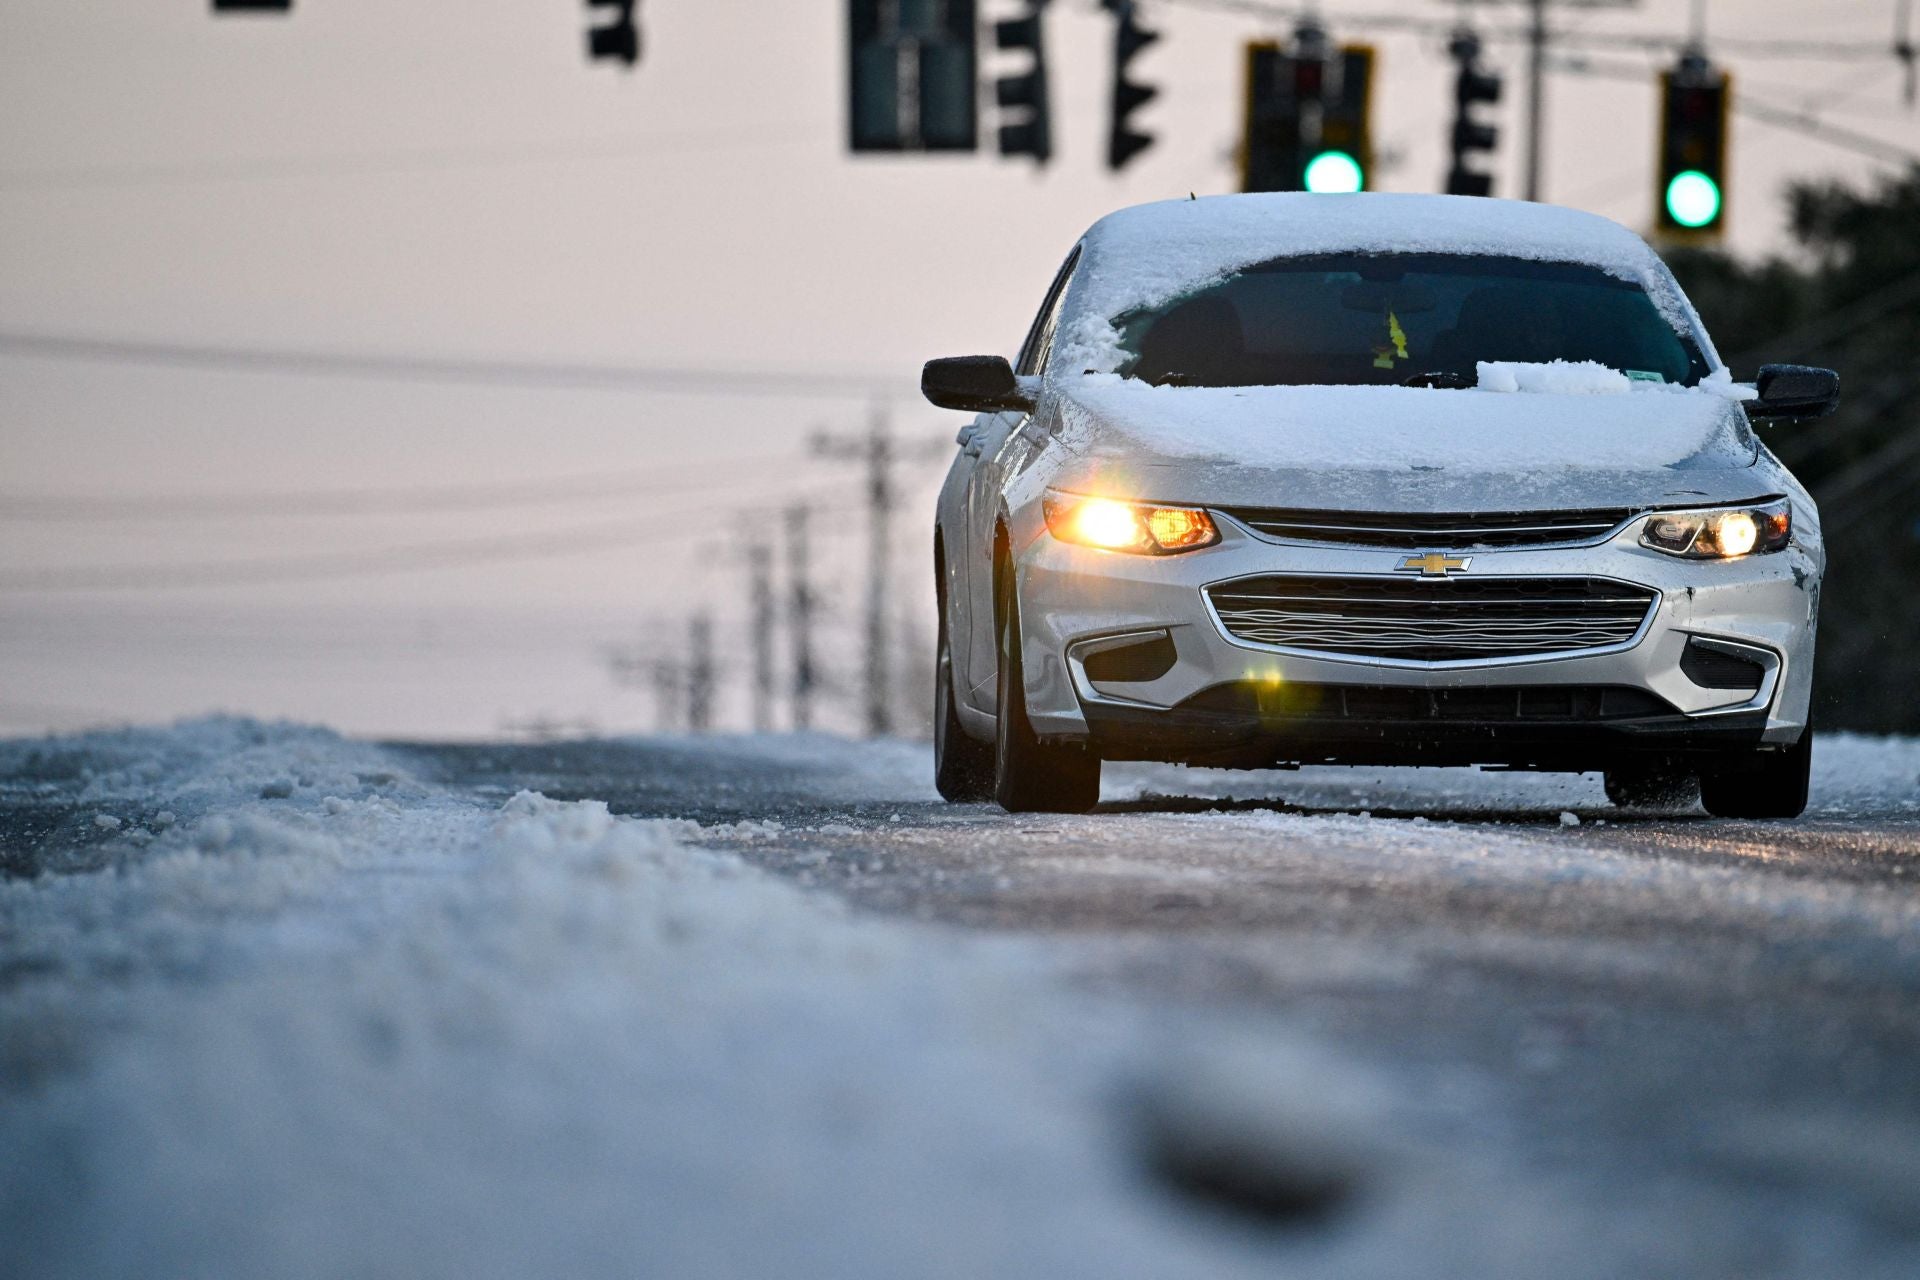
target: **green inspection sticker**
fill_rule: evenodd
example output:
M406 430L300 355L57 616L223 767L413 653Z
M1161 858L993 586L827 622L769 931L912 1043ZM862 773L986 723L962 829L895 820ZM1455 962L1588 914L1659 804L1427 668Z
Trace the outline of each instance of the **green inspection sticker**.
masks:
M1623 371L1626 377L1633 381L1638 381L1658 383L1665 383L1664 375L1656 371L1649 371L1628 369Z

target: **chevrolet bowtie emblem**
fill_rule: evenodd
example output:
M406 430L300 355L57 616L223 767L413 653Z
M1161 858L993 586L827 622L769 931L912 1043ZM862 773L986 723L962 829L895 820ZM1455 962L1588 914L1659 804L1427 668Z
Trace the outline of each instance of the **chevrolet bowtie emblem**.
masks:
M1444 577L1452 570L1465 571L1470 566L1471 557L1453 557L1440 552L1429 552L1420 555L1403 557L1396 568L1401 571L1414 571L1425 577Z

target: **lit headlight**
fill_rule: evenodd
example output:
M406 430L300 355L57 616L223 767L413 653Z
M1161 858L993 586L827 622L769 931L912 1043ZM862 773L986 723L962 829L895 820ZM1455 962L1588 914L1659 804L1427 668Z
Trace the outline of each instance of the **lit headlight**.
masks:
M1760 506L1656 513L1646 518L1640 540L1643 546L1672 555L1702 559L1728 558L1779 551L1787 545L1791 536L1791 506L1785 499Z
M1213 545L1220 536L1205 510L1125 502L1113 499L1050 491L1044 497L1043 508L1049 532L1062 541L1109 550L1151 555L1170 554Z

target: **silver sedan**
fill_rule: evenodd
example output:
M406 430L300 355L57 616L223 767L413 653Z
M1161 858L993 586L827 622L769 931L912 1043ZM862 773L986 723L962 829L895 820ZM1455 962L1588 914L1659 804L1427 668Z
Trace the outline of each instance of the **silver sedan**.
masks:
M1655 806L1700 797L1712 814L1790 818L1806 805L1814 638L1824 557L1815 505L1757 435L1754 421L1816 417L1833 409L1839 380L1830 370L1767 365L1753 384L1735 383L1665 265L1636 235L1605 219L1541 205L1457 197L1284 195L1188 199L1119 211L1089 229L1058 272L1018 354L930 361L922 388L936 406L973 412L938 503L935 550L940 617L936 781L948 800L995 799L1008 810L1084 810L1096 803L1103 759L1257 768L1329 763L1460 765L1603 772L1616 803Z

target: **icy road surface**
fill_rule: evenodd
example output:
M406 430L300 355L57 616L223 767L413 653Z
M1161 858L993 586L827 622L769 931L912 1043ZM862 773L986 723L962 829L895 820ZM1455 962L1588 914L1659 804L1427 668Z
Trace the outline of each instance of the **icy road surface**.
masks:
M209 719L174 728L0 743L0 1276L888 1277L1913 1277L1920 1262L1920 743L1828 737L1816 751L1813 811L1797 824L1759 824L1611 811L1594 779L1442 771L1233 774L1116 768L1100 814L1038 819L936 802L922 749L808 738L467 747L371 746L312 729Z

